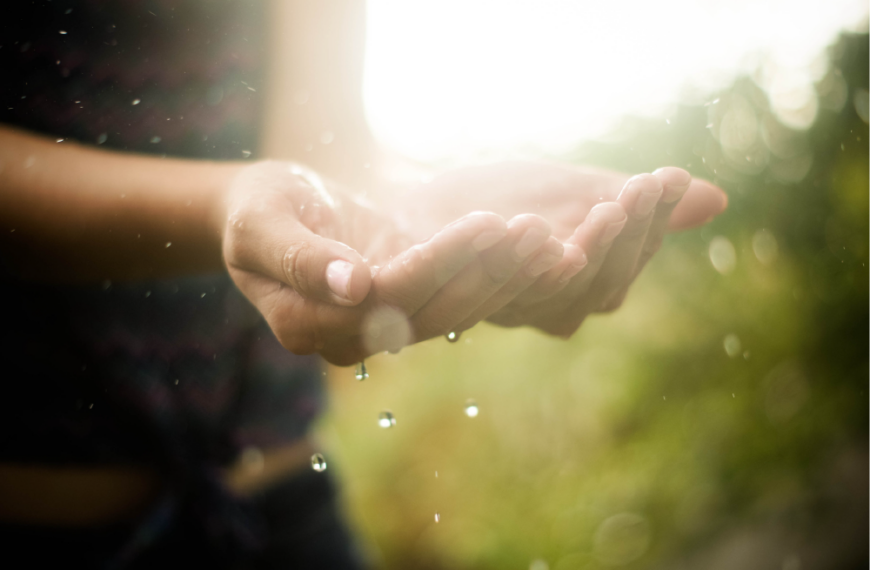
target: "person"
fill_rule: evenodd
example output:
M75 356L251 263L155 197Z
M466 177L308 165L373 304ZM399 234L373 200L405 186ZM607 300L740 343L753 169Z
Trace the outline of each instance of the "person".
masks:
M0 421L7 436L0 447L0 537L9 560L95 566L201 565L356 569L363 565L339 516L333 482L305 467L314 449L305 434L324 402L317 355L334 364L351 365L374 353L472 327L483 319L505 326L533 326L553 335L570 336L591 313L615 309L668 230L697 226L725 209L723 192L675 167L635 176L551 163L502 163L451 171L379 205L362 200L342 165L373 154L368 134L307 161L341 182L331 182L297 161L243 161L257 150L256 118L269 107L256 93L266 79L263 6L257 2L175 3L35 3L2 24L2 99L0 138L0 244L4 334L0 362L7 378ZM335 0L282 37L311 37L304 25L345 25L359 6ZM332 92L359 77L339 66L319 65L310 82ZM340 102L328 114L360 129L359 105ZM285 138L304 140L305 121L288 131ZM341 57L347 57L359 35L349 34Z

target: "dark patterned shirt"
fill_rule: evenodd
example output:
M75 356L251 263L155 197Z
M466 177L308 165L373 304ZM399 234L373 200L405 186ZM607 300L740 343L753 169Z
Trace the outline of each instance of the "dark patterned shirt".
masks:
M0 401L0 460L48 463L144 463L161 465L173 473L229 463L243 446L271 447L300 438L322 405L319 360L288 354L225 274L132 284L105 283L88 289L23 283L0 269L0 375L3 379ZM56 137L136 152L194 158L241 159L255 154L265 53L262 6L259 0L172 1L168 0L37 0L17 3L0 21L0 122Z

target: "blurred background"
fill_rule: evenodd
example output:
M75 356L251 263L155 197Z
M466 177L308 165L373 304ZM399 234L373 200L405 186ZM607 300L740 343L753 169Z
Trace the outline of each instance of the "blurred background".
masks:
M842 0L799 2L525 2L368 0L364 108L377 139L397 152L433 169L498 158L543 157L636 173L674 164L720 185L729 193L729 211L701 230L670 236L617 313L588 320L568 342L534 332L479 325L453 343L438 339L368 360L370 379L358 383L350 369L330 369L331 408L317 426L331 465L344 483L345 503L369 558L380 568L565 570L607 568L763 569L868 568L868 62L867 3ZM391 411L396 424L379 427L382 411Z

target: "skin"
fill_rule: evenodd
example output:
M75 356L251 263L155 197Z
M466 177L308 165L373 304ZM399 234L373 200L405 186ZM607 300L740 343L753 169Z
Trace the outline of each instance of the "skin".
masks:
M620 306L632 282L661 245L666 232L688 229L707 222L726 208L728 199L722 190L703 180L692 180L687 171L672 167L633 177L621 173L545 162L508 162L456 170L443 175L405 195L397 208L406 228L419 228L462 213L464 209L491 203L503 217L529 211L552 224L552 235L562 242L564 254L559 263L537 277L519 273L454 330L463 331L483 319L505 326L531 325L551 334L568 337L577 330L587 316L593 313L612 311ZM439 200L427 200L427 195L437 195Z
M148 158L58 143L0 127L0 229L0 250L6 263L26 278L62 282L93 282L165 277L227 269L239 288L262 313L284 347L297 354L319 353L331 363L349 365L375 352L466 329L484 319L507 326L533 325L551 334L570 336L588 314L618 307L634 278L660 243L672 214L685 226L703 222L725 207L721 191L705 183L691 184L686 172L672 168L626 180L626 175L535 163L513 163L450 173L392 208L372 208L332 184L326 195L290 162L263 162L252 166ZM339 291L330 283L329 268L337 260L350 270ZM655 195L644 215L630 214L643 192ZM428 225L439 228L427 239L406 228ZM687 206L678 205L679 196L686 192L699 195Z

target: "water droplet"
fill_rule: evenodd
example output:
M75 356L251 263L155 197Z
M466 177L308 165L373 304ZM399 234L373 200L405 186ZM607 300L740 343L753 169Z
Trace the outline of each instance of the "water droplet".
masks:
M179 384L179 379L175 379L174 384L177 385Z
M468 399L465 405L464 411L467 417L472 418L477 417L479 413L479 409L477 403L472 399Z
M638 514L632 513L622 513L607 518L596 530L593 540L593 554L598 561L609 566L624 565L641 557L647 550L651 542L651 532L650 525L646 518Z
M56 141L56 143L60 143L64 141L64 139L62 138L58 138Z
M243 157L245 158L249 158L251 156L252 152L249 150L242 150L241 152Z
M461 333L456 333L458 332L450 331L446 336L446 340L447 338L448 342L455 343L459 341Z
M726 238L722 236L717 236L712 239L710 243L708 255L715 269L721 274L726 275L732 272L736 265L736 251L732 243Z
M61 35L67 35L68 32L64 30L60 30L59 33Z
M356 365L355 378L359 381L363 381L369 377L366 366L364 360Z
M378 418L378 425L382 428L390 428L395 426L396 422L394 415L388 409L379 413Z
M89 409L93 409L94 405L92 402L89 406Z
M137 105L141 102L141 99L137 99L139 98L135 99L130 104L134 106Z
M436 523L440 522L440 513L437 513L437 511L434 515L434 520Z
M311 463L312 469L318 472L324 472L327 468L327 463L323 455L319 453L315 453L315 454L311 456Z
M157 136L153 136L150 140L151 143L154 144L161 142L161 137Z
M172 243L173 242L168 242L165 244L165 248L167 248L171 247Z
M756 232L753 237L752 243L753 251L760 262L765 265L771 264L776 258L778 254L778 245L776 240L772 233L765 229Z
M438 478L439 476L437 469L435 472L435 478Z
M107 138L107 133L101 133L97 138L97 144L100 145L106 142Z
M741 342L739 338L736 334L729 334L724 338L723 345L726 352L729 357L734 358L740 354L741 348Z
M201 298L203 298L207 295L206 294L204 291L201 295Z
M144 297L146 298L150 297L151 293L151 291L150 290L145 292Z

